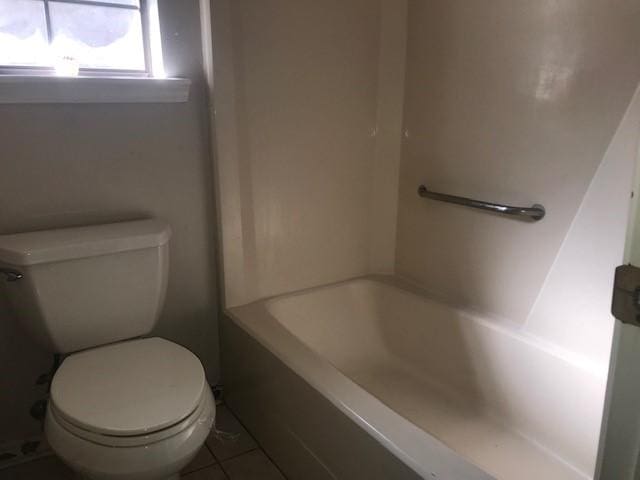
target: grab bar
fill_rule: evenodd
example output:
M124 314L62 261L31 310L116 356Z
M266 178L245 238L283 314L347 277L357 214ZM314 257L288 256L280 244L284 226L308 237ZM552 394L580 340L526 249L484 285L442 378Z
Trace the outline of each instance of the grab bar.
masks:
M546 210L542 205L536 204L531 207L518 207L471 199L469 198L445 194L431 191L424 185L420 185L418 189L418 193L420 197L448 203L451 203L494 212L506 215L514 216L535 221L542 220L546 214Z

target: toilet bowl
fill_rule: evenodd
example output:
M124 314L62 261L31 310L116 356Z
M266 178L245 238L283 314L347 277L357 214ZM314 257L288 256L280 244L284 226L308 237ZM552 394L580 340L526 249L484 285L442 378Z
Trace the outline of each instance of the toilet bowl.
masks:
M163 306L168 280L170 226L159 220L146 220L0 235L0 272L7 279L0 284L16 314L15 318L46 350L67 356L53 376L45 421L45 435L54 452L83 478L94 480L166 480L176 478L203 445L214 421L215 405L200 360L186 348L161 338L142 338L153 330Z
M180 346L160 338L149 338L118 343L81 352L66 358L52 381L51 396L45 422L45 434L54 452L75 471L88 480L165 480L177 478L179 471L191 461L203 444L214 422L215 404L199 361L192 353Z

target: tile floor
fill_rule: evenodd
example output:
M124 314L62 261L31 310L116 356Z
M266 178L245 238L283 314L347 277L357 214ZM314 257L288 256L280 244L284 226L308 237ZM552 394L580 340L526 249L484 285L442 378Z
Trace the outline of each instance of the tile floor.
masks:
M226 434L222 436L213 431L194 460L182 471L182 479L187 480L285 480L284 476L269 459L228 408L220 404L217 408L216 428ZM74 480L73 473L54 456L48 456L43 458L6 469L0 470L0 480Z

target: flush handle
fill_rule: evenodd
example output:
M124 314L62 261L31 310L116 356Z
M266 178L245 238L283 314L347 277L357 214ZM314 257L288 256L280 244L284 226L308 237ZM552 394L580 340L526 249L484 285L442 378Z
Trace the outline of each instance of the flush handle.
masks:
M0 268L0 274L4 275L7 282L15 282L23 278L23 274L20 272L16 270L5 268Z

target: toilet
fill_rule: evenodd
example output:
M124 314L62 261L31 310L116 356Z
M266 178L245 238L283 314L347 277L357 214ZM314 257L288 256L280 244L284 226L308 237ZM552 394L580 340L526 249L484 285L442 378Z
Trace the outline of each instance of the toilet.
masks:
M32 337L51 352L65 355L52 379L45 421L45 435L53 451L82 478L93 480L170 480L179 478L179 471L192 460L207 438L215 419L215 405L201 362L188 349L162 338L147 338L157 321L163 305L168 275L168 247L171 231L167 224L158 220L141 220L127 222L5 235L0 235L0 284L15 312L15 317Z

